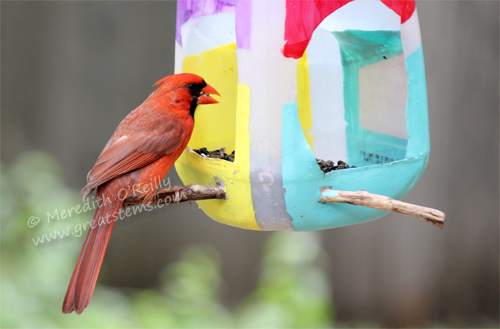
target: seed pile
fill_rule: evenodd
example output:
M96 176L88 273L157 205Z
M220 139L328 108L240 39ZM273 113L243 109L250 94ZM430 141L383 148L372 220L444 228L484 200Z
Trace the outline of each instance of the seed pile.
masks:
M201 156L204 157L219 159L222 159L227 161L234 162L234 159L235 151L234 151L230 154L225 153L226 148L222 148L217 150L212 151L208 151L206 147L198 149L192 150Z
M224 148L212 151L207 151L209 150L205 147L198 149L192 150L201 156L209 158L222 159L227 161L234 162L235 150L230 154L225 153L226 149ZM316 159L317 163L322 171L326 173L336 170L351 168L357 168L354 166L350 166L343 161L339 160L336 165L332 160L326 160Z
M337 166L332 160L327 160L327 161L319 159L316 159L317 163L320 167L323 172L326 173L336 170L351 168L357 168L354 166L350 166L346 163L340 160L337 162Z

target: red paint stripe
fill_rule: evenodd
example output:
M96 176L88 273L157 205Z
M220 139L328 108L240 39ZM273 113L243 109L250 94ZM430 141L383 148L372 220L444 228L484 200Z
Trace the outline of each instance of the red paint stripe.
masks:
M332 13L352 0L315 0L311 1L297 0L287 0L286 5L285 34L285 38L286 42L283 51L284 57L301 58L311 38L314 31L321 22L325 18Z
M353 0L314 0L310 1L300 0L287 0L286 5L285 34L285 38L286 42L283 51L284 56L290 58L301 58L308 45L314 31L324 18ZM406 22L413 14L415 10L415 0L381 0L387 7L391 9L401 17L401 23Z
M415 10L416 6L415 4L415 0L381 0L384 4L398 14L401 18L401 23L403 23L407 21L413 14Z

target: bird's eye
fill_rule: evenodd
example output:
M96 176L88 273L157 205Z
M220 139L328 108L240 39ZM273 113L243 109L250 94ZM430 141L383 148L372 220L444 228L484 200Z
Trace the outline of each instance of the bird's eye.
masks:
M187 87L188 89L192 89L193 85L194 84L188 84Z

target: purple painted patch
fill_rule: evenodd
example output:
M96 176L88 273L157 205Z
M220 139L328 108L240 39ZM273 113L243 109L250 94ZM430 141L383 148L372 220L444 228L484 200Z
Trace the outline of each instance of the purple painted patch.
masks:
M177 3L176 28L176 39L179 44L182 45L181 26L190 19L210 15L221 13L235 13L235 0L178 0Z
M251 7L252 3L252 0L236 0L236 10L235 14L236 26L236 32L237 48L250 49L251 23L251 15L252 11Z

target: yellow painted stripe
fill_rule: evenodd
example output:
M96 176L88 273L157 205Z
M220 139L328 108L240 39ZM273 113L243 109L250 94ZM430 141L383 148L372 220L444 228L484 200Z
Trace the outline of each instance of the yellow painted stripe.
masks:
M195 126L188 146L194 149L206 147L210 150L218 149L225 146L228 152L234 151L236 113L235 109L236 103L238 76L237 72L236 43L232 43L202 52L201 55L193 55L185 57L183 64L183 73L193 73L201 76L220 93L221 97L215 96L220 102L219 104L202 105L198 107L195 113Z
M299 118L303 132L310 147L314 151L313 147L312 120L311 108L310 89L310 84L308 64L307 57L307 51L305 51L303 56L299 59L297 69L297 91L298 113Z
M237 84L236 45L230 44L203 52L201 56L197 55L186 57L183 63L183 71L198 74L221 93L220 104L197 108L195 119L195 128L189 146L193 148L207 147L210 151L224 146L230 152L236 150L234 163L218 159L208 159L186 150L176 162L176 170L185 185L193 183L204 185L212 185L216 183L216 177L224 183L228 200L212 200L198 201L198 204L205 213L213 219L222 223L246 229L260 230L255 217L251 193L249 157L250 151L249 130L248 130L250 110L250 95L249 86Z

